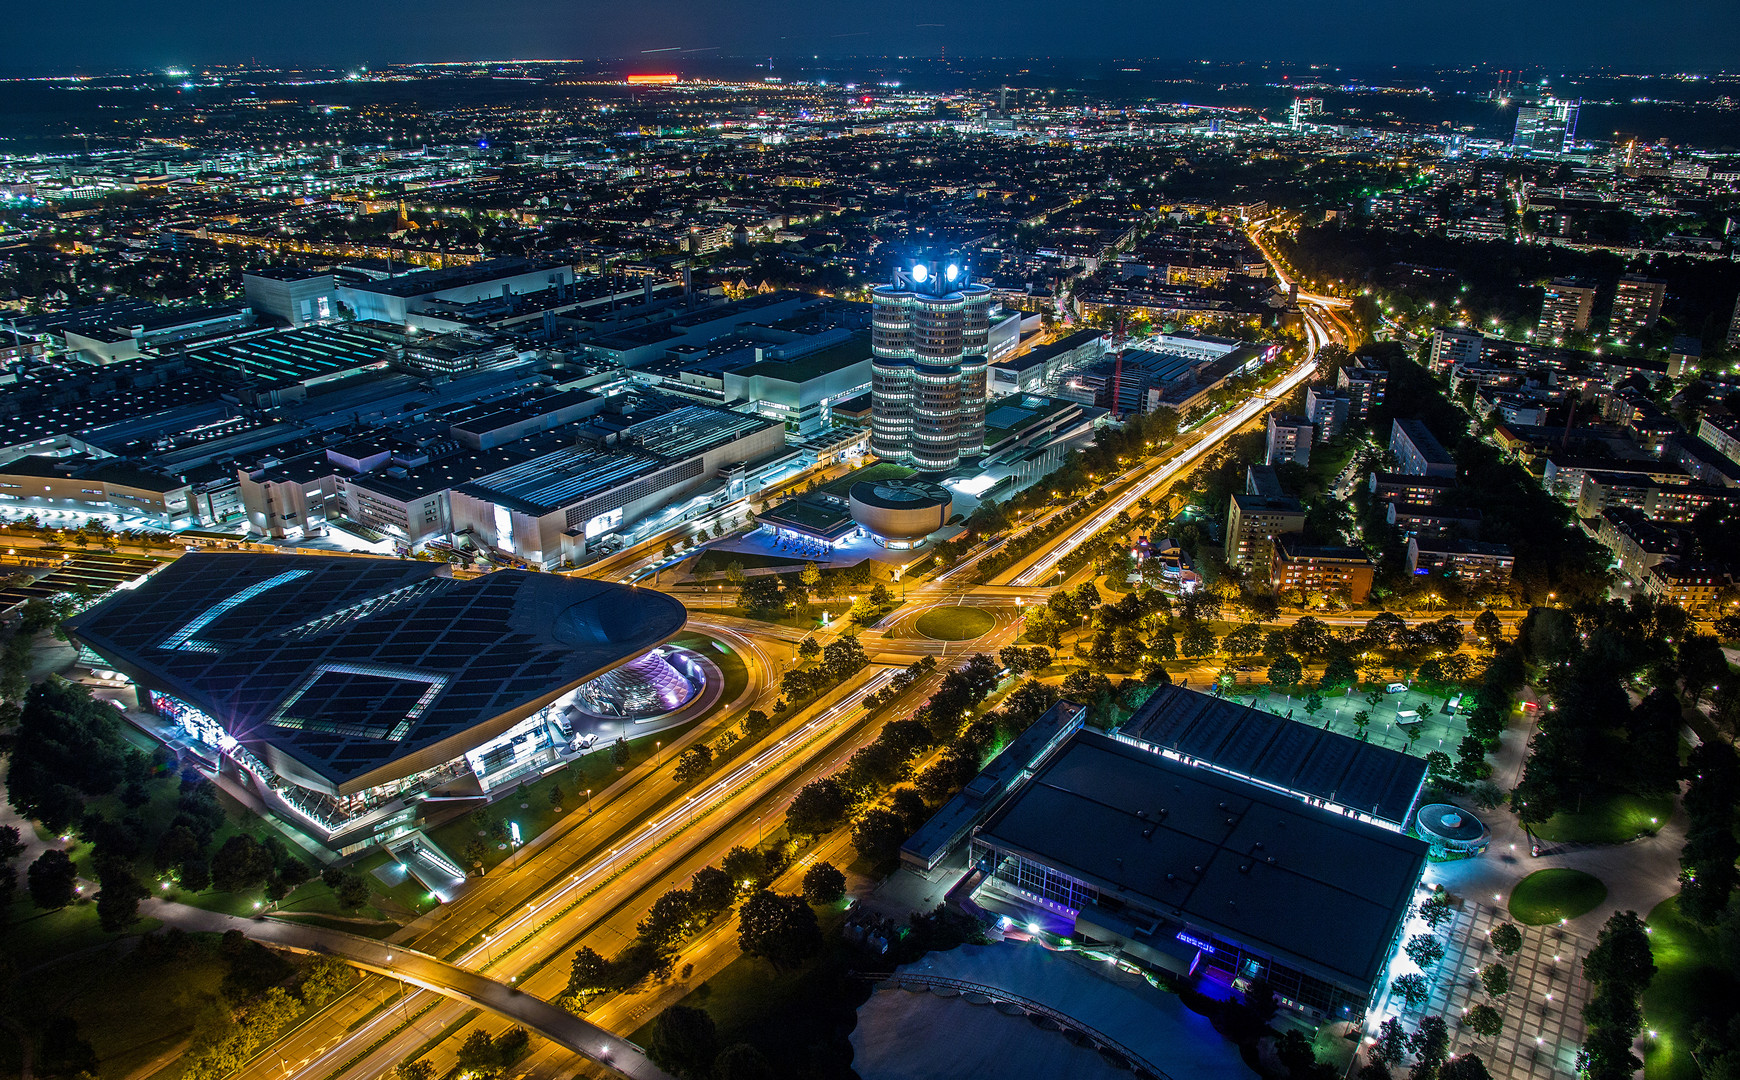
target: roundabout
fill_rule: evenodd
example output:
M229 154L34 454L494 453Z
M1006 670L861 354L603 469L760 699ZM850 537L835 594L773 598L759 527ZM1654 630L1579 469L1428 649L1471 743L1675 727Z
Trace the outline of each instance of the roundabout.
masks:
M919 634L929 638L945 641L962 641L975 639L989 632L995 627L997 620L992 614L976 607L958 606L934 607L926 611L915 620L914 627Z

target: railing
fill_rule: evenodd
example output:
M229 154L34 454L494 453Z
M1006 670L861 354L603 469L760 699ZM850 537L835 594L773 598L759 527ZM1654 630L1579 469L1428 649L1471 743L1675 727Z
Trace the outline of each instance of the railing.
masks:
M928 990L941 988L984 996L992 1005L1007 1004L1016 1006L1028 1014L1041 1016L1057 1024L1065 1036L1075 1033L1085 1037L1104 1058L1108 1051L1122 1059L1123 1065L1140 1077L1150 1077L1156 1080L1172 1080L1169 1074L1116 1040L1068 1015L1041 1002L986 984L922 973L895 973L884 975L862 975L876 983L878 989L921 987Z

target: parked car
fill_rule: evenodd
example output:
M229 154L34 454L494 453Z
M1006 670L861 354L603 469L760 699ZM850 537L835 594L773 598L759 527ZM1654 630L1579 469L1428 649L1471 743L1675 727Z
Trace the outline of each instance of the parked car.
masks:
M1386 686L1385 693L1392 694L1404 693L1409 689L1404 683L1391 683Z

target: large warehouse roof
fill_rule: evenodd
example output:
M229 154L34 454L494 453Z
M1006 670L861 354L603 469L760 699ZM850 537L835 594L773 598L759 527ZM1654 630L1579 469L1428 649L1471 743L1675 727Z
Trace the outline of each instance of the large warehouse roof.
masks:
M1161 687L1120 729L1121 736L1143 747L1162 749L1307 797L1351 808L1399 827L1405 824L1426 773L1425 759L1244 706L1236 702L1173 686Z
M1387 959L1391 938L1423 869L1426 845L1416 839L1309 805L1243 781L1133 747L1097 733L1080 731L976 833L978 841L1021 854L1096 889L1103 898L1183 920L1273 957L1354 985L1370 985Z
M682 630L686 616L681 604L662 594L586 579L505 570L469 582L451 579L442 564L347 557L208 553L186 555L131 591L122 592L68 622L75 636L147 687L164 691L206 712L279 771L345 795L448 761L531 713L567 690L659 644Z

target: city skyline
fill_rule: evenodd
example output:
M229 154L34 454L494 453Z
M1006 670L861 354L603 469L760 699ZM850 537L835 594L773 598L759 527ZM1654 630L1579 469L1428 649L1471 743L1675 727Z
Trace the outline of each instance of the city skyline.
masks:
M481 8L472 0L439 0L414 6L390 4L361 9L315 0L288 21L257 21L250 9L203 0L144 6L97 0L75 8L31 4L12 14L13 47L0 72L39 75L186 65L250 63L354 66L408 62L621 58L692 62L725 56L812 59L875 57L1230 60L1318 63L1378 62L1422 64L1490 62L1572 67L1621 65L1632 70L1718 69L1740 50L1740 12L1718 0L1636 4L1610 0L1517 4L1488 1L1398 7L1373 0L1345 0L1287 5L1261 0L1148 14L1111 1L1073 7L1065 18L1035 0L1015 0L992 11L903 8L868 11L791 3L695 5L667 13L651 25L631 9L585 2L560 10L534 0L511 0Z

